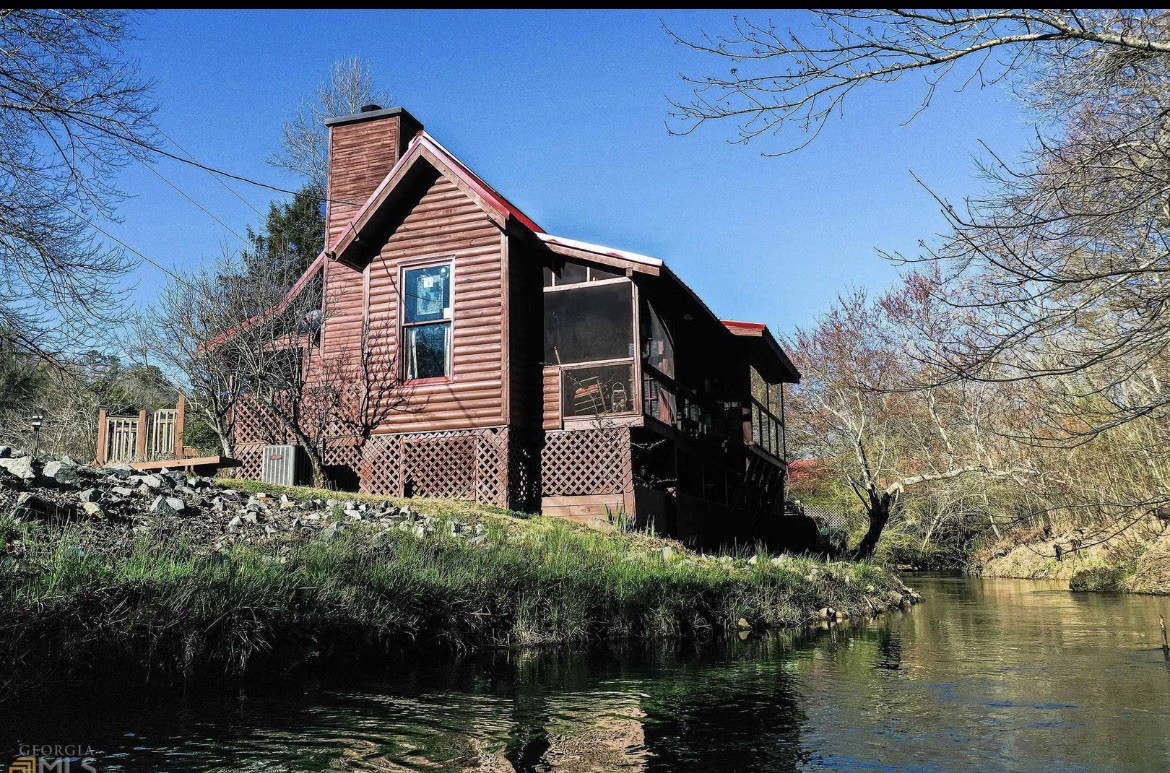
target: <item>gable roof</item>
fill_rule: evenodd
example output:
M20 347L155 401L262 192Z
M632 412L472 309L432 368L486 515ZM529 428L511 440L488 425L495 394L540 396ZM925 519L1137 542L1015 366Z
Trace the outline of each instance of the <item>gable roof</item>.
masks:
M663 276L675 283L692 298L709 318L735 336L759 340L748 345L768 366L768 371L778 380L799 382L800 374L774 337L764 324L719 319L700 297L660 259L634 252L550 234L474 172L426 131L421 129L411 140L402 156L351 220L341 235L323 252L290 292L282 306L303 289L309 277L318 271L326 258L345 260L365 231L371 227L376 215L394 196L399 185L420 161L425 161L442 174L447 174L501 229L514 222L533 235L550 250L562 255L606 264L653 276Z
M424 160L441 173L445 173L503 229L511 221L515 221L534 234L539 235L544 233L540 226L476 174L425 131L420 131L411 140L402 156L375 190L350 221L342 234L325 252L340 260L345 258L386 202L392 199L399 184L416 164Z
M729 320L722 320L722 325L734 335L747 340L750 348L766 362L779 365L779 368L769 368L772 374L765 374L770 380L797 384L800 380L800 373L764 323Z

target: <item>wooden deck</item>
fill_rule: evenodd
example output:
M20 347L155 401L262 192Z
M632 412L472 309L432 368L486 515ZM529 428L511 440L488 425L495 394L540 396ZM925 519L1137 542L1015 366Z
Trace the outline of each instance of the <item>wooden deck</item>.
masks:
M241 462L235 458L220 456L207 456L203 457L190 457L179 459L169 459L128 463L131 468L137 470L180 469L204 472L208 471L213 472L221 468L240 466Z

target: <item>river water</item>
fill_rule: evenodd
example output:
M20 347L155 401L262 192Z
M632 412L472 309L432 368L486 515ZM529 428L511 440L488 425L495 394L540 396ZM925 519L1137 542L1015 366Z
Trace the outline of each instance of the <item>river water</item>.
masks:
M1069 594L1063 583L915 576L909 582L926 597L922 606L869 623L797 636L750 637L696 647L678 644L485 656L457 663L394 662L377 676L316 678L277 689L203 690L184 696L91 685L74 693L41 695L0 717L0 771L25 744L70 744L93 756L95 770L248 771L309 770L779 770L802 769L1102 771L1170 769L1170 667L1159 648L1158 613L1170 616L1170 598Z

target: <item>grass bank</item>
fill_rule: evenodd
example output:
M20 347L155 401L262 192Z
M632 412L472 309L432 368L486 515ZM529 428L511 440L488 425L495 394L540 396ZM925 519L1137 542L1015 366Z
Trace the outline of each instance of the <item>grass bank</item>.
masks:
M969 571L980 576L1031 579L1066 579L1072 592L1129 592L1170 596L1170 532L1166 523L1157 518L1150 517L1121 529L1114 527L1087 527L1059 530L1022 529L1006 533L1002 537L983 546L974 553Z
M184 680L203 674L236 676L359 652L390 653L415 646L457 652L485 647L571 643L595 640L705 635L739 628L764 629L797 626L835 611L857 618L910 603L913 595L894 575L876 566L761 555L702 556L671 542L639 534L603 533L553 519L525 517L472 503L435 500L401 501L429 523L426 529L364 518L355 508L384 503L386 499L224 480L221 484L289 504L328 500L319 526L261 531L256 539L212 540L178 517L164 526L119 526L104 520L55 522L0 513L0 661L13 666L0 683L0 694L13 695L37 673L75 673L116 663L143 669L163 680Z

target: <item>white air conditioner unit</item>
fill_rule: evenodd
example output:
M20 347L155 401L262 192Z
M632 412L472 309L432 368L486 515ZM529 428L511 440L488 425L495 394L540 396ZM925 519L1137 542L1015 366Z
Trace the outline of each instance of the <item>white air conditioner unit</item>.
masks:
M296 445L267 445L264 449L262 459L261 480L266 483L289 486L296 485L301 481L300 471L304 468L300 461L302 456L300 447Z

